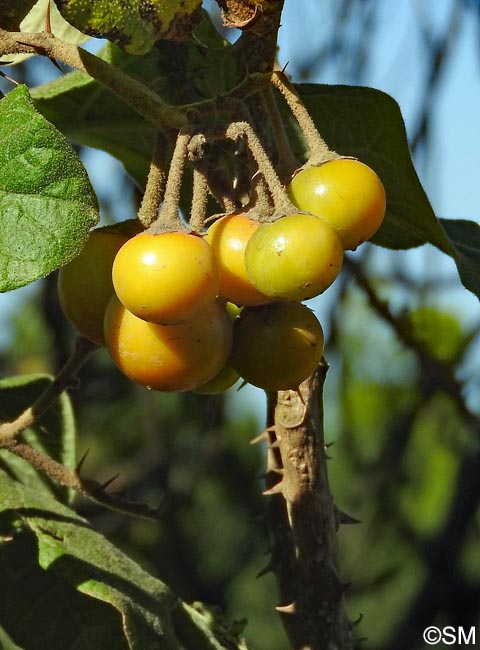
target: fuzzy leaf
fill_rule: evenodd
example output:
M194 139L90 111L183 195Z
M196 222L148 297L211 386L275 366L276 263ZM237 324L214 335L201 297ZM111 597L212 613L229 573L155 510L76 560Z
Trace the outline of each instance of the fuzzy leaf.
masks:
M81 250L90 229L98 220L96 198L83 165L62 134L36 111L25 86L19 86L0 101L0 209L2 217L0 223L0 291L15 289L48 274L55 269L71 260Z
M74 417L70 398L64 392L49 410L42 416L36 424L26 430L23 437L25 441L70 469L76 466L75 438L76 434ZM0 380L0 421L10 421L31 405L52 381L52 377L47 375L26 375ZM26 461L5 450L0 450L0 467L25 485L44 493L55 496L66 502L70 501L73 495L71 491L58 485L43 474L38 472Z
M111 0L56 0L57 5L64 18L82 32L90 35L108 39L133 54L143 54L149 51L158 40L165 37L180 38L188 34L193 17L202 0L140 0L122 0L122 2L111 2Z
M0 599L0 624L15 643L32 650L64 650L70 648L78 650L141 650L149 648L172 650L197 647L206 650L246 650L244 643L236 637L237 631L231 625L224 639L225 627L215 616L197 607L185 606L164 583L146 573L140 566L121 552L73 511L38 492L27 488L0 470L0 574L2 578L2 592L9 597Z

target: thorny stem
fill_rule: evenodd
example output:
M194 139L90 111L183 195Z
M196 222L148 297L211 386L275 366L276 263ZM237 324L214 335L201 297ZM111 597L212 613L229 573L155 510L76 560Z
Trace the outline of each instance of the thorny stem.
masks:
M2 445L3 448L25 460L32 466L65 487L74 490L83 496L100 504L112 510L125 514L151 520L158 520L159 508L152 508L145 504L131 502L111 493L105 492L106 485L90 479L82 478L78 470L70 470L47 455L27 444L11 440ZM111 484L113 478L106 483Z
M152 233L156 234L168 231L187 231L179 216L179 206L183 174L188 147L191 136L190 130L186 128L180 131L177 137L175 147L171 161L166 185L163 204L161 212L159 216L149 229Z
M296 120L298 122L310 151L309 163L317 165L339 157L337 153L329 149L329 148L321 136L301 99L294 89L288 81L285 74L281 71L274 71L271 75L271 82L282 94Z
M158 218L158 213L165 189L166 179L166 174L164 168L164 157L165 137L163 132L159 130L157 136L149 171L146 186L141 205L138 212L137 217L144 227L147 228Z
M272 567L277 576L282 602L278 608L290 640L293 650L351 650L353 646L352 625L347 618L343 594L348 586L340 579L337 561L338 553L336 535L339 522L337 510L334 505L328 482L323 428L322 391L327 369L326 363L311 377L302 383L297 391L282 391L278 393L274 413L274 432L270 434L269 469L281 474L280 482L270 492L272 501L277 499L277 505L266 510L270 531L273 539L272 550L283 554L279 562L272 553ZM279 449L270 449L274 438ZM282 509L278 499L285 500Z
M277 216L282 216L289 213L294 213L298 211L292 204L285 191L276 172L271 163L258 137L251 126L246 122L235 122L230 124L226 131L226 137L235 140L241 137L246 137L251 153L254 157L260 172L264 177L273 198Z
M187 124L186 108L174 107L163 103L157 94L152 91L145 85L126 74L121 70L87 51L80 48L75 45L64 42L47 33L30 34L26 33L12 33L0 28L0 56L15 53L29 53L45 55L53 59L61 61L71 67L86 73L111 90L149 122L159 127L169 127L178 129Z
M0 424L0 448L14 440L28 427L35 423L48 409L63 392L69 387L77 372L97 349L99 349L97 345L82 337L78 337L76 343L75 347L70 357L49 386L43 392L31 406L26 409L13 421Z

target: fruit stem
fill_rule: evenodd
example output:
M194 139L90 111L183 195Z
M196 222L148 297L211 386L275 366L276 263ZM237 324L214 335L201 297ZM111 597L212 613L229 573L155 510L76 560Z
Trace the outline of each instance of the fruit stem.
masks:
M191 137L191 131L188 127L179 131L171 161L165 189L163 205L160 214L150 227L149 230L152 234L157 234L170 231L186 231L187 229L180 219L179 206L183 174L188 147Z
M274 87L281 92L291 111L298 123L310 151L309 163L316 165L341 157L337 153L329 148L317 129L301 98L290 83L283 71L273 71L271 75L271 81Z
M274 202L275 210L274 219L289 213L294 213L298 211L292 204L258 137L251 126L246 122L235 122L230 124L226 131L226 137L235 140L241 137L245 137L249 147L261 173L264 177Z
M158 217L158 213L161 202L164 195L166 182L166 174L163 167L164 157L161 153L164 149L165 139L164 135L159 129L157 136L147 180L145 191L137 216L142 225L147 229Z
M206 211L208 196L208 187L207 180L203 173L195 167L193 173L193 193L191 206L190 221L189 219L190 228L193 232L200 233L204 230L204 226L206 217Z
M291 175L298 166L297 162L292 150L285 128L284 123L280 115L279 110L274 98L273 90L271 86L266 88L262 94L262 99L270 121L270 129L273 134L278 154L278 163L277 167L279 175L282 181L286 181L290 180Z

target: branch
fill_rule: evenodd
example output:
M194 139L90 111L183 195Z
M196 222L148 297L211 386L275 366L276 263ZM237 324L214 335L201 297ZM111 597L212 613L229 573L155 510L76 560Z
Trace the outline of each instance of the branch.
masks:
M45 474L64 487L75 490L83 496L112 510L125 514L151 520L158 520L159 508L152 508L145 504L131 502L111 493L106 492L106 487L112 483L116 476L103 483L80 477L80 470L86 455L82 459L75 470L70 470L47 455L34 448L30 444L20 443L13 440L4 443L2 447L26 461L37 470Z
M43 392L31 406L26 409L13 421L0 424L0 447L3 447L19 436L24 430L36 422L71 384L78 371L96 350L100 347L82 337L78 337L76 343L75 347L70 357L48 387Z
M370 305L377 315L390 325L397 335L400 341L414 353L424 373L429 379L428 385L436 385L449 395L469 428L476 437L480 438L480 418L468 408L463 396L463 386L455 377L452 365L435 358L422 343L414 335L408 320L396 317L390 309L387 303L379 298L359 265L346 255L344 259L344 268L348 269L367 296Z
M340 519L334 505L328 484L323 426L322 392L327 369L323 364L314 375L302 383L297 391L280 391L275 409L275 433L278 444L283 471L281 481L268 494L281 493L285 499L287 516L295 551L289 562L274 564L273 569L277 575L282 597L288 593L289 599L277 608L283 615L283 621L291 641L293 650L324 650L329 647L347 650L353 649L352 628L345 611L344 592L348 586L340 579L337 561L338 552L336 534ZM271 533L275 538L277 528L270 527Z
M59 60L68 66L84 72L115 93L126 103L149 122L158 127L170 127L177 130L188 123L184 110L163 103L157 94L152 91L145 85L126 74L121 70L96 56L74 45L62 41L51 34L45 33L30 34L18 32L14 33L6 31L0 28L0 56L16 53L24 53L44 55L55 60Z

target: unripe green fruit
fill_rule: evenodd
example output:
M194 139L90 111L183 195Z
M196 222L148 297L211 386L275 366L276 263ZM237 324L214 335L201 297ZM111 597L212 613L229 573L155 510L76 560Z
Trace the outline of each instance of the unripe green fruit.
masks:
M251 281L264 295L277 300L300 301L315 297L327 289L338 275L343 261L343 249L340 241L334 230L326 222L312 215L298 213L282 217L272 223L266 223L257 229L248 242L245 253L245 265Z
M234 324L234 339L229 362L247 382L268 391L275 391L287 389L294 389L314 371L322 358L324 346L323 332L320 323L310 309L298 303L270 303L263 306L245 308Z

